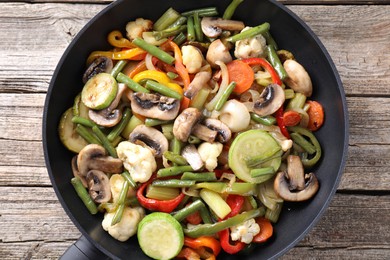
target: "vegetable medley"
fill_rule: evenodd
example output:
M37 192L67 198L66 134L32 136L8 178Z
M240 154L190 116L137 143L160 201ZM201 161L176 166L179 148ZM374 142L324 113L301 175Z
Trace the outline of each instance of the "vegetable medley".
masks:
M170 8L155 22L144 18L129 21L124 31L114 30L107 37L113 49L106 51L95 51L90 54L82 80L84 85L74 100L74 105L63 113L59 127L59 135L64 145L75 154L71 163L74 176L71 181L77 193L91 214L104 213L102 226L113 238L124 242L136 234L143 253L154 259L214 259L222 251L234 255L252 244L264 244L273 234L273 226L278 220L284 201L300 202L314 197L319 188L319 181L311 170L321 158L321 147L313 133L323 125L324 113L321 103L309 99L313 89L310 77L291 52L279 48L271 35L269 23L252 26L234 19L234 12L243 0L233 0L220 17L217 9L213 7L183 12Z

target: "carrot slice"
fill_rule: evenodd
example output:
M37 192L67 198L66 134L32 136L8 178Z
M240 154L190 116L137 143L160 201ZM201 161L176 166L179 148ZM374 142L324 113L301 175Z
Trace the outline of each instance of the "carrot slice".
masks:
M323 125L324 119L324 111L322 106L319 102L310 100L312 101L307 101L307 102L310 106L307 112L309 116L309 120L307 128L312 131L316 131L317 130Z
M287 126L294 126L300 123L301 119L301 116L297 111L291 110L284 112L283 117L284 124Z
M252 242L258 243L262 243L266 241L272 236L273 232L273 227L270 221L267 219L263 217L260 217L256 219L256 223L260 226L260 232L253 238Z
M229 77L229 81L232 82L232 81L236 82L236 86L233 91L235 93L240 94L248 90L251 86L254 80L254 73L251 67L247 64L239 60L233 60L227 64L227 66Z

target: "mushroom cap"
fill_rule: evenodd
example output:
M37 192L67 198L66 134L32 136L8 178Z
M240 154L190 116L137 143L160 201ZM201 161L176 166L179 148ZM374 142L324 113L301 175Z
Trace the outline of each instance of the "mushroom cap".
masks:
M221 121L217 119L209 118L208 118L202 123L212 130L216 131L218 132L217 137L218 141L222 143L224 143L228 142L231 138L231 131L229 127Z
M109 179L105 173L99 170L90 170L87 174L86 178L88 185L89 193L92 199L97 203L101 203L108 202L111 198L111 191L109 181Z
M136 93L131 93L129 97L131 102L131 107L132 111L145 117L163 120L174 120L179 112L180 106L180 100L173 98L168 97L150 93L134 92Z
M304 201L309 199L315 195L319 188L319 183L314 173L306 174L305 178L307 179L304 189L299 191L294 192L289 189L289 182L287 174L284 172L279 172L276 176L274 182L274 189L277 194L286 201L291 201L295 202L300 201Z
M299 156L295 155L289 155L287 158L287 173L289 181L289 189L292 190L303 190L305 187L305 179L304 174L305 176L303 165L301 160Z
M160 157L162 156L164 152L168 150L168 141L164 134L156 129L142 124L143 125L138 125L132 132L129 137L130 141L136 144L142 143L144 147L145 145L153 150L155 157Z
M311 96L312 94L312 84L311 79L309 75L303 66L296 61L291 59L287 59L283 64L283 66L286 71L288 75L288 77L284 80L287 85L295 91L303 94L307 97Z
M89 65L89 66L83 75L83 76L82 80L84 84L91 78L96 75L103 72L109 72L112 70L113 66L113 62L110 58L102 56L97 58Z
M186 142L191 133L193 128L200 120L202 115L200 111L197 108L191 107L184 109L177 117L174 122L173 127L173 133L175 137L179 140L183 142Z
M71 165L72 171L74 176L79 178L81 181L84 187L87 188L88 186L85 176L82 176L79 171L78 169L77 162L77 155L73 156L73 157L71 161Z
M229 51L229 49L219 38L211 43L209 47L206 55L206 59L210 64L213 67L218 67L218 66L215 61L220 61L226 64L232 61L232 57Z
M102 171L106 173L122 173L123 163L120 159L112 157L107 155L107 152L104 147L96 144L89 144L82 149L79 153L77 157L77 167L79 172L81 176L86 176L89 170L93 169L94 170L98 170Z
M254 102L254 112L259 115L262 116L270 115L277 111L283 104L285 100L285 95L284 91L282 87L276 84L270 84L264 89L260 95L259 99Z

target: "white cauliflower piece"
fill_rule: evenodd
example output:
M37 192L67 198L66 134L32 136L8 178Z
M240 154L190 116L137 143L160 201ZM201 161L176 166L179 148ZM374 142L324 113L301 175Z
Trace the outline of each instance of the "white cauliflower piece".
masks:
M126 31L127 37L131 40L132 40L138 37L142 37L142 33L148 31L152 30L153 24L154 23L150 20L145 19L141 18L137 18L135 21L131 21L127 23L126 27Z
M212 171L217 167L218 163L218 157L221 153L223 148L222 144L217 142L211 143L207 142L203 142L198 148L198 152L202 160L205 164L205 166L208 171Z
M110 178L109 180L112 197L114 203L118 201L123 185L125 181L121 174L113 174ZM135 191L130 185L127 195L128 198L135 196Z
M111 225L112 220L116 212L109 213L105 213L104 218L102 222L102 226L104 230L108 231L109 234L114 238L122 242L127 240L137 232L137 228L139 223L145 215L143 208L139 207L134 208L126 207L125 206L121 220L121 221L114 225Z
M239 240L244 243L249 244L252 242L254 236L256 236L260 231L260 227L253 218L246 221L241 224L234 226L230 228L231 233L230 233L232 241L237 241Z
M260 34L256 35L256 36L249 38L237 41L235 44L235 49L234 54L237 59L242 59L256 57L260 57L265 56L266 41L264 37ZM246 27L241 31L244 31L252 27Z
M190 45L186 45L181 48L182 53L183 63L190 74L199 72L202 66L203 59L203 55L201 53L196 47Z
M121 141L118 145L116 150L119 158L123 161L124 166L129 172L134 181L143 183L149 180L152 174L157 168L156 160L151 150L147 148L145 148L140 145L134 144L128 141Z

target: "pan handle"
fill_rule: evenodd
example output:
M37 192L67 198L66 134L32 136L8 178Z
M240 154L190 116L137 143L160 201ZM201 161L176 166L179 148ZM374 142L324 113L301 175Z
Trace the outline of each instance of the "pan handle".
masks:
M81 236L75 243L70 246L60 258L62 260L76 260L74 259L81 260L106 260L110 259L109 257L104 254L91 243L85 236Z

